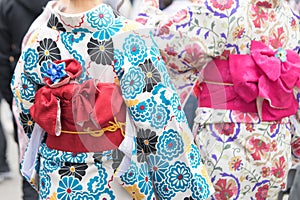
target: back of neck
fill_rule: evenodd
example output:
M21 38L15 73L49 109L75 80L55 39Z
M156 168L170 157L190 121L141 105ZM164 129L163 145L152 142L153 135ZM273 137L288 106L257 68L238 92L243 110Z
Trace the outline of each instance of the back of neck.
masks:
M100 4L102 4L102 0L59 0L56 5L55 7L59 8L60 11L69 14L74 14L78 13L85 12L99 5Z

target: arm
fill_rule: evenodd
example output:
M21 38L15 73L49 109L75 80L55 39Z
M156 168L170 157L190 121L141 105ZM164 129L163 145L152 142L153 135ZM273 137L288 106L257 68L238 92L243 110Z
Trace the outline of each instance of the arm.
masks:
M206 199L212 194L213 188L209 177L207 176L205 167L201 162L199 151L193 141L193 136L188 126L186 118L181 106L178 96L173 88L155 42L150 38L148 30L141 30L123 34L115 38L114 42L116 51L122 55L124 62L117 62L122 66L115 66L116 71L119 76L121 90L129 111L131 120L135 131L133 138L135 142L131 160L131 167L121 177L122 184L126 190L130 193L138 189L139 196L132 196L138 199L149 199L154 196L154 192L161 199L182 199L189 197Z
M220 18L212 14L208 15L206 14L211 12L204 5L196 3L182 9L178 12L171 16L168 16L158 9L151 7L145 10L142 10L142 14L137 19L137 21L141 20L143 22L149 27L156 28L155 40L165 61L170 77L176 88L182 103L185 104L188 95L190 94L195 83L201 76L202 69L210 62L212 58L222 55L225 48L228 32L228 18Z

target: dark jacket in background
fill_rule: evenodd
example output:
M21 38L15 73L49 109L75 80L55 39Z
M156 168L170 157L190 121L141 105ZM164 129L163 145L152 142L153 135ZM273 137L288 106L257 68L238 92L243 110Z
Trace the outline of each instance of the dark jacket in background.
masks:
M16 63L20 55L22 42L24 36L32 23L35 19L42 11L48 0L0 0L0 92L2 96L9 104L11 109L12 103L12 93L10 88L10 84ZM23 176L22 185L22 200L38 200L38 194L25 179ZM6 141L4 136L0 142L1 152L6 156ZM17 126L14 119L13 121L14 129L14 138L17 143L18 141L17 130ZM0 136L4 134L0 129Z
M11 105L12 101L12 94L10 88L10 83L15 65L20 55L20 51L22 40L27 31L31 24L34 20L42 11L48 0L0 0L0 91L7 102Z

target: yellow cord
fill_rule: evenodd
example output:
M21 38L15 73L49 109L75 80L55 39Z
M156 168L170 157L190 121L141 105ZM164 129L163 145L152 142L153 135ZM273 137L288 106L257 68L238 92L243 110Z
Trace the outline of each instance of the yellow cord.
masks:
M105 127L100 130L93 131L91 130L81 132L69 131L62 130L61 132L63 133L72 134L89 134L94 137L101 137L106 131L113 132L117 131L119 128L121 131L121 133L124 137L125 135L125 134L122 127L126 125L125 124L124 122L118 122L115 116L114 118L114 122L111 121L108 123L112 125Z

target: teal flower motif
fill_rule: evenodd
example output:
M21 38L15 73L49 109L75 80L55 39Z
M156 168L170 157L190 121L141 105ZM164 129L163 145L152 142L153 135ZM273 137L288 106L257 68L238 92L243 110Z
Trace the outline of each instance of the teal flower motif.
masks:
M46 77L47 77L47 72L48 68L52 65L52 61L50 60L45 60L47 61L43 61L41 64L40 71L41 71L41 75L43 79Z
M124 57L123 52L122 52L117 49L115 49L114 54L114 69L119 78L120 79L121 79L124 72L122 68L124 64Z
M169 166L169 162L163 159L160 156L151 154L151 155L148 156L148 160L150 171L153 177L153 180L156 182L161 182L163 181L165 177L165 173L167 170Z
M42 198L42 199L46 199L50 193L51 184L51 180L49 175L43 170L41 170L39 176L40 174L40 179L39 183L40 187L39 189L40 195Z
M52 159L57 157L59 153L58 150L48 148L45 144L46 143L42 143L39 149L39 152L44 158L49 159L51 158ZM59 160L58 161L59 163Z
M121 174L121 179L125 184L130 185L134 185L132 184L136 183L136 179L138 171L137 167L135 163L132 163L129 169L122 175Z
M37 84L43 85L44 84L42 80L36 72L31 71L27 73L31 80Z
M50 78L53 83L57 83L63 78L66 76L67 76L67 74L65 70L65 64L64 62L57 64L56 64L52 62L52 63L48 68L46 72L46 76Z
M163 183L157 183L156 185L157 193L160 199L168 200L172 200L175 195L174 189L173 191L166 182L161 182Z
M99 176L95 176L94 178L91 178L87 185L88 185L88 191L91 193L96 195L101 194L107 184L107 179L108 175L105 170L104 168L100 168L102 169L98 169Z
M153 188L150 174L148 168L148 164L146 163L142 163L139 170L138 183L138 187L140 188L141 192L145 194L147 196L151 196L151 195L153 192Z
M174 95L173 95L170 101L171 101L171 103L173 110L174 113L177 121L180 122L181 122L185 121L186 117L185 119L185 114L180 102L179 98L177 94L176 94Z
M114 200L116 199L114 195L112 190L109 190L107 187L106 189L99 194L100 195L95 196L95 200Z
M83 189L82 184L81 186L79 180L71 176L67 177L68 176L64 177L59 181L59 186L57 190L57 198L59 199L68 200L72 200L75 198L75 194Z
M53 160L50 160L46 159L43 161L44 169L47 173L51 173L59 169L59 165Z
M155 67L161 72L167 72L166 68L165 63L160 54L159 50L156 46L152 46L150 51L151 57L151 59Z
M130 112L132 115L135 121L139 121L144 122L150 119L152 113L154 108L157 103L154 99L155 98L150 98L145 101L143 101L134 106L130 107Z
M139 68L130 68L128 72L124 76L121 80L121 88L126 99L133 99L139 94L143 91L143 89L145 86L145 82L144 80L145 76L141 69Z
M87 20L91 25L93 28L100 29L104 27L106 27L112 24L115 18L112 10L107 5L103 4L100 7L87 13Z
M280 47L275 55L275 57L280 59L282 61L280 62L285 62L287 58L287 56L286 58L287 52L281 47Z
M175 190L175 191L179 191L184 192L190 187L192 175L189 168L187 167L185 163L177 161L174 165L170 167L169 171L167 173L166 177L168 177L168 183L169 187Z
M77 153L67 152L63 152L62 157L61 155L62 159L63 160L66 162L75 163L84 163L86 158L87 158L87 154L85 153Z
M61 38L62 42L66 48L69 52L72 51L73 51L74 47L73 49L74 44L78 43L84 40L84 39L86 35L86 33L82 32L62 32L61 34Z
M29 101L34 98L35 94L35 85L32 81L32 80L27 77L23 72L21 75L21 84L19 89L20 89L21 98L26 100Z
M77 192L75 196L77 200L96 200L99 198L95 198L93 194L89 192L79 192L78 194Z
M156 128L159 129L164 127L168 122L170 118L170 112L167 107L163 104L162 104L155 106L153 112L151 113L152 117L150 121L151 126Z
M144 63L145 59L147 55L147 47L145 42L139 35L135 35L131 34L125 39L125 43L123 45L124 54L128 56L128 59L131 64L135 66L136 66L141 63Z
M123 23L118 19L115 19L111 25L99 28L93 35L93 37L98 39L101 40L107 40L111 38L113 36L118 32L119 32L122 27L123 27Z
M192 169L193 168L196 168L200 166L201 157L199 151L195 145L193 143L192 146L191 151L188 155L189 160L191 164Z
M181 137L177 131L171 129L167 131L164 131L162 135L159 139L158 146L158 154L161 155L166 161L166 159L170 161L175 158L177 158L183 153L184 149L184 145L182 137Z
M200 174L196 174L193 179L192 183L191 187L192 186L191 190L192 192L192 197L196 199L200 197L200 199L207 199L210 195L210 193L209 186L204 177L203 178Z
M38 53L35 49L31 48L30 48L26 50L22 57L22 58L25 62L24 67L25 71L27 71L31 70L35 67L38 62Z

